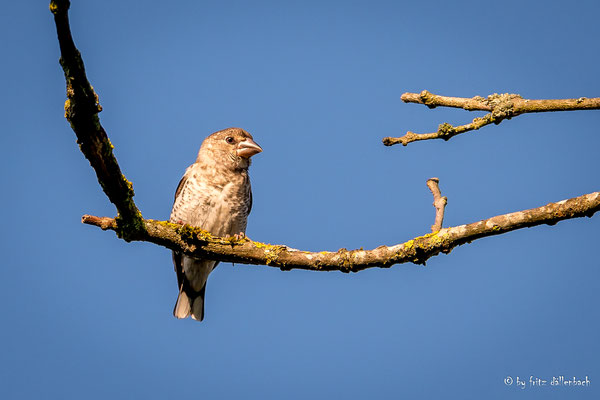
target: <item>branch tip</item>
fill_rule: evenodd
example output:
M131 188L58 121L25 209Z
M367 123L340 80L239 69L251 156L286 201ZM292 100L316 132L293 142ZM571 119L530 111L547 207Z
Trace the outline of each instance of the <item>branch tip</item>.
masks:
M52 0L50 3L49 8L51 12L55 15L59 13L60 12L65 12L69 10L70 6L70 1L68 0Z
M431 226L432 234L442 229L443 219L444 219L445 207L447 204L447 197L442 197L441 192L439 188L439 180L436 176L427 180L427 185L432 194L434 199L433 204L436 210L435 220L433 225Z

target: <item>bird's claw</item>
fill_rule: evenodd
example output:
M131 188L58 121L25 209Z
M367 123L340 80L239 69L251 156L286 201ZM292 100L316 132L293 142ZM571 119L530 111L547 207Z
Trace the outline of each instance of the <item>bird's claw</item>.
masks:
M243 232L239 232L241 233L234 234L234 235L229 237L228 239L231 241L241 241L245 239L246 237L245 233Z

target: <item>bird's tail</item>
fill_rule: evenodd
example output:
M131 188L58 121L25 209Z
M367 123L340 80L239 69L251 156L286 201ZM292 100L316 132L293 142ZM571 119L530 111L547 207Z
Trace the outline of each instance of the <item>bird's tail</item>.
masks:
M181 287L173 313L175 317L180 319L189 317L190 316L195 320L202 321L204 317L204 300L206 284L200 291L191 293L184 290L184 287Z

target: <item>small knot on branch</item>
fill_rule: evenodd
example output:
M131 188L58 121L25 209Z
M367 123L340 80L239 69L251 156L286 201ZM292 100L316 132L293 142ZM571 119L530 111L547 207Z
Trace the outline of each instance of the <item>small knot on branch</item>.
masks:
M419 94L422 103L428 107L428 108L432 109L436 107L435 102L435 95L426 90L424 90Z
M507 93L503 94L498 94L494 93L487 98L488 103L492 109L491 114L491 119L493 123L497 125L505 119L510 119L516 115L515 110L514 111L515 105L514 100L523 98L517 94L511 94Z
M443 123L438 126L437 134L438 132L439 137L440 137L446 141L450 139L456 132L456 131L455 127L448 123Z
M352 261L351 252L345 248L342 248L337 251L339 270L344 273L356 272L354 265Z
M391 137L384 137L382 140L383 144L386 146L391 146L397 143L396 139Z

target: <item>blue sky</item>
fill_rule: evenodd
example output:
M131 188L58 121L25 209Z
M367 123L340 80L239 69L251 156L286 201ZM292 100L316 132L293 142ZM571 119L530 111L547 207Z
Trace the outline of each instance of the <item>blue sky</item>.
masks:
M261 266L221 264L211 276L207 288L205 322L179 321L170 316L178 292L169 251L149 243L124 243L112 234L80 223L81 214L115 215L63 116L65 89L54 25L46 0L5 3L0 25L3 38L1 167L4 219L0 276L1 341L0 390L1 398L229 398L266 399L347 398L597 398L600 377L598 317L600 268L597 252L600 217L572 220L483 239L429 260L426 267L409 264L351 274L279 270ZM74 37L104 110L100 115L124 174L133 182L138 206L146 218L168 219L176 185L206 135L231 125L247 129L264 149L250 168L255 202L246 234L256 240L316 251L396 244L428 232L434 213L425 179L436 175L448 203L445 226L453 226L598 190L598 111L527 115L451 139L386 148L380 138L434 130L442 121L461 125L482 114L401 103L400 94L427 89L433 93L467 97L514 91L527 98L600 97L597 2L415 2L371 1L235 2L182 1L167 6L165 2L73 1L70 15ZM550 379L559 375L591 379L589 388L518 387L504 384L505 377Z

